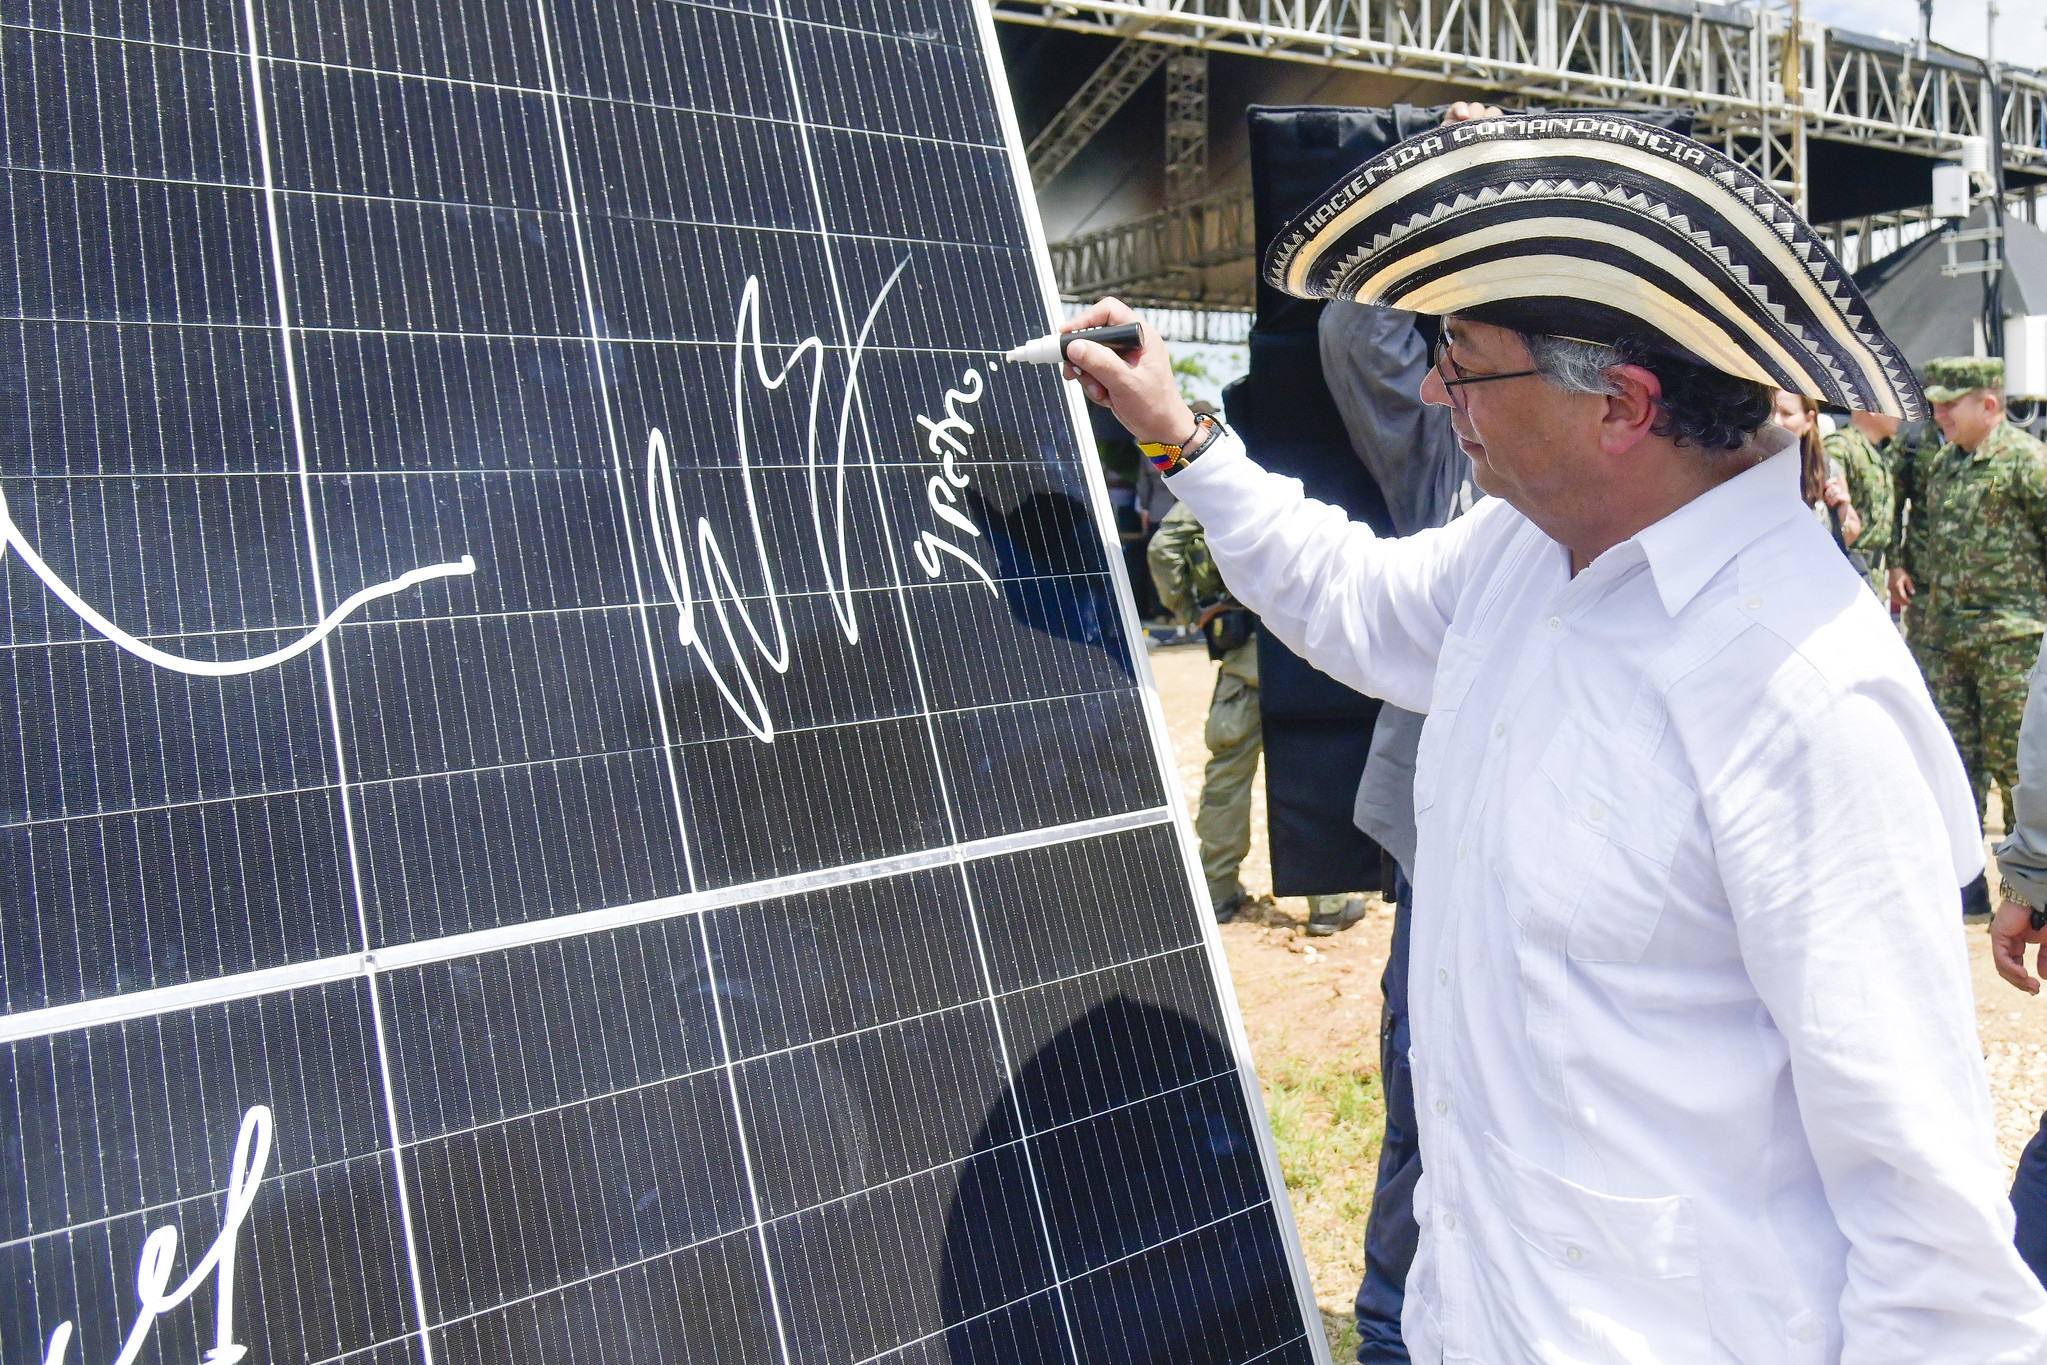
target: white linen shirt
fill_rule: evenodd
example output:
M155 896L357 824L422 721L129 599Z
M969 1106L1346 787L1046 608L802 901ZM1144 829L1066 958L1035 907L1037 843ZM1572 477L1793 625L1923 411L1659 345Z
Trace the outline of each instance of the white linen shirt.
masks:
M1443 529L1387 541L1254 464L1229 434L1171 482L1201 520L1225 581L1285 644L1347 685L1427 715L1414 784L1419 831L1410 965L1412 1063L1424 1176L1415 1197L1421 1244L1408 1280L1403 1335L1416 1362L1951 1362L1970 1365L2047 1358L2047 1297L2016 1254L1976 1027L1957 889L1983 867L1981 833L1957 753L1895 628L1799 498L1796 450L1767 458L1570 575L1567 551L1497 497Z

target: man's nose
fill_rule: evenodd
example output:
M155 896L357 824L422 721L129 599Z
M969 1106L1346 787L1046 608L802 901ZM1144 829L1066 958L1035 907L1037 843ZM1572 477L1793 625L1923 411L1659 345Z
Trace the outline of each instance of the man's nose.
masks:
M1451 394L1443 382L1439 370L1432 365L1428 370L1419 390L1419 397L1427 404L1443 406L1453 406Z

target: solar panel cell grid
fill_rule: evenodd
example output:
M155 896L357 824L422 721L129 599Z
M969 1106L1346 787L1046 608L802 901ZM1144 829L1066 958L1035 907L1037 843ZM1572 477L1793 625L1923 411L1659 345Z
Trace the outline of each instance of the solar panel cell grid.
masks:
M1046 301L982 14L958 0L432 0L8 0L0 5L0 495L0 709L0 1082L0 1359L105 1365L156 1359L414 1365L559 1358L588 1362L1284 1361L1313 1358L1301 1278L1182 830L1173 824L1141 664L1095 510L1099 492L1054 376L991 366L991 355L1045 326Z

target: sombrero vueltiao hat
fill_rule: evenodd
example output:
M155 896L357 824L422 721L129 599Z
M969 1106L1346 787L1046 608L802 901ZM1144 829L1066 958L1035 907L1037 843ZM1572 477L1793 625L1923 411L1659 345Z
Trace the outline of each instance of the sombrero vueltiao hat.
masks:
M1691 138L1620 118L1526 115L1451 124L1402 142L1343 178L1277 235L1263 264L1266 282L1296 297L1347 299L1435 315L1457 315L1530 333L1609 343L1629 339L1752 380L1854 410L1918 419L1926 412L1909 364L1874 321L1858 289L1810 227L1754 174Z

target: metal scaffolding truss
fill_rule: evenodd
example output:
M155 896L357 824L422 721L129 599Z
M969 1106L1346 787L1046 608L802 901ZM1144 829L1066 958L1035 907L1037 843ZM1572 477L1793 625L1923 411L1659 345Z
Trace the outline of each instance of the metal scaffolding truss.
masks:
M1248 307L1248 296L1218 299L1203 291L1206 270L1250 258L1255 244L1251 196L1247 190L1231 190L1191 201L1133 222L1051 243L1054 269L1063 293L1072 298L1117 294L1129 301L1170 307L1206 303L1235 308Z
M1859 141L1933 155L1951 155L1962 137L1988 134L1988 88L1979 65L1937 53L1929 62L1914 62L1910 45L1860 38L1852 45L1836 41L1809 43L1807 69L1821 81L1807 96L1817 134L1833 140ZM2005 101L2000 124L2009 168L2047 170L2047 82L2035 73L2006 70L1999 75Z
M1932 155L1952 155L1964 136L1983 132L1984 76L1978 64L1937 51L1925 62L1914 61L1911 45L1839 32L1807 20L1793 37L1785 15L1770 9L1687 0L1155 0L993 0L1001 20L1121 35L1140 22L1144 41L1207 47L1465 85L1516 97L1516 101L1691 106L1711 120L1756 123L1768 117L1803 126L1814 136L1874 142ZM2004 133L2009 165L2047 169L2047 128L2041 127L2047 83L2034 73L2008 71Z
M1208 55L1205 50L1181 50L1167 61L1165 189L1167 204L1176 206L1199 198L1208 187Z
M1864 143L1942 159L1959 156L1963 139L1988 133L1991 102L1981 65L1937 50L1918 61L1911 45L1838 32L1812 21L1793 25L1780 10L1693 0L1152 0L992 0L999 20L1122 35L1143 24L1135 44L1195 46L1461 85L1491 92L1503 103L1691 107L1700 117L1697 134L1748 166L1805 212L1807 147L1812 139ZM1243 224L1242 256L1250 252L1248 211L1222 211L1212 197L1191 215L1179 209L1054 246L1062 261L1114 265L1119 276L1166 240L1199 246L1206 261L1221 249L1212 232L1219 222ZM2000 125L2007 167L2047 173L2047 80L2031 72L2005 71ZM1158 257L1155 297L1174 300L1197 269L1190 258ZM1100 290L1095 277L1061 273L1062 285L1077 293ZM1120 232L1128 241L1112 248L1107 239Z
M1158 67L1176 52L1173 46L1124 39L1032 141L1026 152L1034 187L1042 190L1128 101Z

